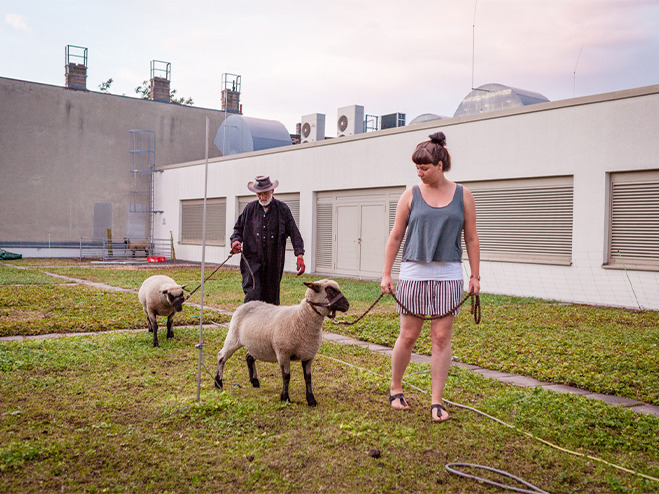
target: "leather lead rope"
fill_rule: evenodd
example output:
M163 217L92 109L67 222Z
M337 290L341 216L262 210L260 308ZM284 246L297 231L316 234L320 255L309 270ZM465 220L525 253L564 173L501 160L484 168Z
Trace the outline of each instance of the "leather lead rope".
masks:
M231 251L228 256L212 273L205 278L203 284L207 281L235 254ZM255 287L255 281L253 272L245 256L242 256L242 259L245 263L250 273L252 280L253 290ZM185 299L186 301L202 286L201 282L196 288L189 293Z

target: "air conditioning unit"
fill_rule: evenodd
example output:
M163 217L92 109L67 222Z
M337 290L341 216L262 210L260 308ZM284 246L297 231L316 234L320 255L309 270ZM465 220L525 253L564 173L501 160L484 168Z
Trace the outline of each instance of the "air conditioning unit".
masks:
M381 129L383 130L385 129L401 127L405 126L406 115L403 113L392 113L394 114L381 115Z
M301 143L306 143L310 142L321 141L325 139L325 115L323 114L316 113L303 116L301 120Z
M339 108L337 114L337 137L350 136L348 135L360 134L364 132L364 107L359 105L352 105L347 107Z

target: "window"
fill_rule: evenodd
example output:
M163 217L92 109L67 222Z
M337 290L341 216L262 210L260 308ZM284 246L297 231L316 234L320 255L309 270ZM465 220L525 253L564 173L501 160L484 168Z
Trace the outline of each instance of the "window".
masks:
M506 261L569 265L572 257L573 199L573 184L572 177L550 177L552 178L507 180L465 183L474 195L477 211L477 227L480 241L481 261ZM463 245L464 253L466 258L466 250Z
M610 209L607 265L611 267L650 270L659 270L659 170L655 171L612 173L610 177Z
M204 199L181 200L181 243L202 244L203 226L203 215ZM226 198L208 198L206 202L206 245L213 245L224 246L226 242Z

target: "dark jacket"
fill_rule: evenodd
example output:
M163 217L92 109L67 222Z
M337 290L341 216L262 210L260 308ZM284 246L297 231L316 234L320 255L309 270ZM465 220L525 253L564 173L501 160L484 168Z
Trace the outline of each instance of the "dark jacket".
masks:
M243 279L243 290L245 294L245 302L252 300L260 300L274 304L279 305L280 285L284 267L286 244L286 239L290 237L294 250L294 255L304 254L304 243L289 207L284 203L273 198L266 213L257 200L248 203L244 210L240 215L234 227L234 231L230 239L232 243L237 240L242 243L242 256L240 266ZM254 283L245 261L245 257L254 275Z

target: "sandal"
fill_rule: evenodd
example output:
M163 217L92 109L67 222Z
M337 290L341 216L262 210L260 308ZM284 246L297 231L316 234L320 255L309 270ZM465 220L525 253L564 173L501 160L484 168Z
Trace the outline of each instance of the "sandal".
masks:
M436 409L438 410L438 417L442 417L442 411L447 412L448 415L448 413L445 407L441 404L432 404L431 407L431 417L435 423L436 422L440 423L451 419L450 415L446 418L444 419L436 420L432 415L433 410Z
M389 396L389 400L390 406L396 399L400 399L400 402L403 408L398 409L393 407L391 407L397 410L409 410L410 408L409 404L407 402L404 397L404 393L398 393L400 394L391 395Z

